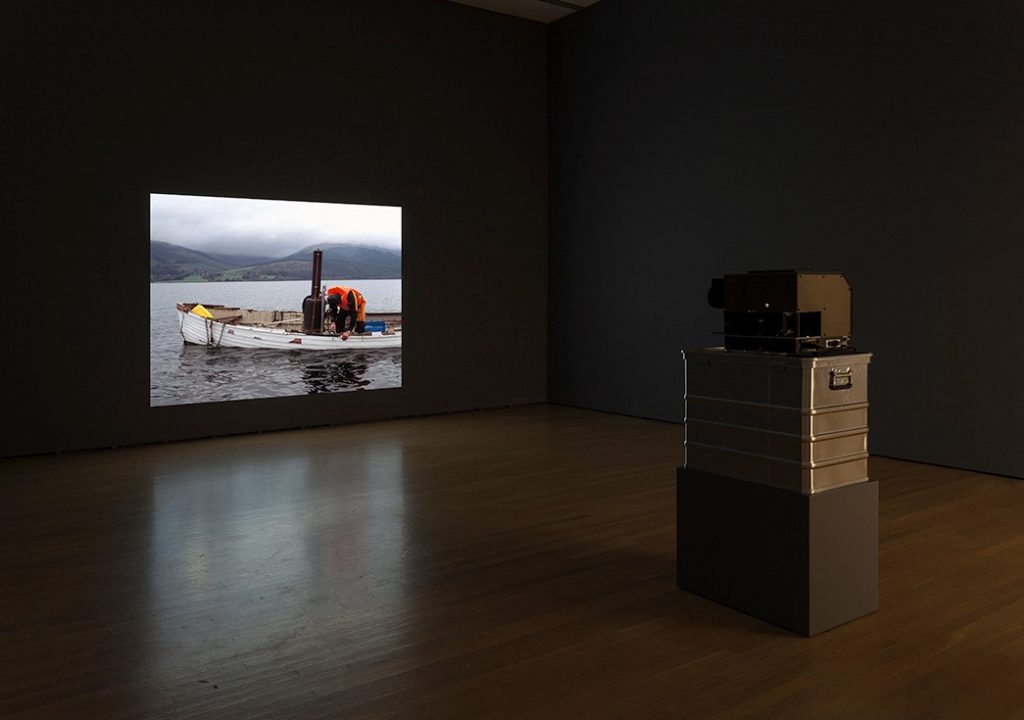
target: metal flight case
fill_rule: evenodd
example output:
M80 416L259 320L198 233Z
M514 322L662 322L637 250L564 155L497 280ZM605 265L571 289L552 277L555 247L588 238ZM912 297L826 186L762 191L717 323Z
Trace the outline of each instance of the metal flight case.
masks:
M811 357L731 351L720 348L685 350L686 382L686 412L685 467L809 494L868 480L867 399L869 353Z

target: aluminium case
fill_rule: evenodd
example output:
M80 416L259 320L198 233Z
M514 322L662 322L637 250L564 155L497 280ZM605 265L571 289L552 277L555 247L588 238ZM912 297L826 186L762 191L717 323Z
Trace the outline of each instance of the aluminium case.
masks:
M809 494L868 480L868 373L871 353L806 356L729 351L723 348L684 350L686 365L686 416L685 467Z

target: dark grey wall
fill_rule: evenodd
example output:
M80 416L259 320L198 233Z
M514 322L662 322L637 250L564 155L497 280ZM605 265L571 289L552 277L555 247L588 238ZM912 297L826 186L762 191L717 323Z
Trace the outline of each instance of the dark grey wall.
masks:
M547 172L546 27L437 0L350 0L328 3L6 3L3 10L5 170L4 296L9 313L4 348L4 455L116 445L544 401L546 397ZM404 308L403 388L394 390L150 409L148 355L149 192L399 205L403 206Z
M679 422L684 411L681 348L721 344L709 332L722 329L720 314L705 305L708 280L727 272L786 267L845 271L853 287L855 345L875 354L871 369L871 448L875 453L1024 477L1024 388L1019 369L1024 352L1021 277L1024 254L1024 16L1019 3L960 3L958 8L899 9L899 4L703 2L606 0L553 26L550 47L550 398L556 402Z

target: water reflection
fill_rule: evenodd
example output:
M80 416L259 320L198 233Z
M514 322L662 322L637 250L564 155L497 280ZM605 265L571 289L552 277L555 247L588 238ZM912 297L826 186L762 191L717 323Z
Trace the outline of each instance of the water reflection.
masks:
M357 389L369 386L373 382L365 377L369 368L366 356L361 354L350 359L316 359L312 361L306 361L302 358L294 358L295 362L300 365L303 379L310 394L335 392L340 389Z
M383 349L353 353L349 351L308 352L198 346L183 344L174 363L166 363L162 369L153 371L150 396L152 405L166 405L351 391L356 390L402 387L401 349Z

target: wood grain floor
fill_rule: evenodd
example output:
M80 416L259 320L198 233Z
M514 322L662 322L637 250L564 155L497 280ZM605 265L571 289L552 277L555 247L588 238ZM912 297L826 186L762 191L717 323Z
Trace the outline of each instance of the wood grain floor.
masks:
M873 457L871 470L881 489L880 611L809 640L676 589L674 574L674 471L682 456L681 426L553 406L540 405L429 418L2 461L0 488L0 718L18 718L1024 718L1024 482Z

